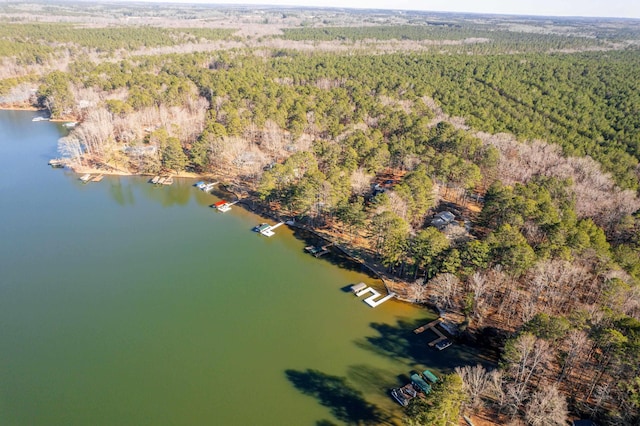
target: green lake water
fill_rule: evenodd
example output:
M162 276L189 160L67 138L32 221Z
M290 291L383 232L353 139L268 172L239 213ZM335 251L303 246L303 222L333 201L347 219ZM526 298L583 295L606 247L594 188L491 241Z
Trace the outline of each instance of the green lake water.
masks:
M446 372L457 363L476 363L474 352L459 344L439 353L426 345L430 335L414 336L412 328L435 317L432 313L394 300L372 309L343 288L361 281L379 286L375 279L328 258L315 259L302 250L309 243L281 225L272 239L251 232L251 227L265 220L237 206L223 215L208 207L219 198L193 188L193 180L178 180L173 186L157 188L138 177L106 177L102 182L83 185L73 172L47 167L47 160L56 157L56 143L65 130L56 123L30 121L35 113L0 110L0 425L314 425L324 420L336 424L363 422L386 424L399 423L401 408L388 396L389 387L401 385L410 371L428 367L437 373Z

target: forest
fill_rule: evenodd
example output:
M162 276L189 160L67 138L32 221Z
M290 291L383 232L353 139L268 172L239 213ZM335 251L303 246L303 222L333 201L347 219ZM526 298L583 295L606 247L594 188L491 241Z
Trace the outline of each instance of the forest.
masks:
M459 18L412 16L394 26L328 26L326 22L346 18L330 14L317 24L294 14L296 25L281 24L282 33L265 36L260 41L229 28L173 26L83 28L73 24L14 22L0 26L2 73L0 99L5 105L32 104L56 117L81 123L59 142L60 153L74 166L98 165L136 174L189 171L218 177L243 189L262 208L333 236L338 243L385 272L394 290L407 300L461 315L463 336L479 345L488 341L500 347L500 367L490 372L479 366L460 368L437 390L457 402L445 407L410 405L406 412L406 424L441 424L434 418L457 418L461 408L492 412L504 424L563 425L570 414L597 419L603 424L634 425L640 422L640 64L638 23L595 26L571 21L571 32L518 32L506 20L500 30ZM376 43L391 40L462 40L487 39L456 55L449 51L377 51ZM204 40L244 41L224 48L167 53L144 52L159 46L183 47ZM272 45L276 40L335 43L317 51ZM374 52L349 44L357 40L371 40ZM451 212L453 220L437 221L441 212ZM136 50L136 56L115 55L118 50Z

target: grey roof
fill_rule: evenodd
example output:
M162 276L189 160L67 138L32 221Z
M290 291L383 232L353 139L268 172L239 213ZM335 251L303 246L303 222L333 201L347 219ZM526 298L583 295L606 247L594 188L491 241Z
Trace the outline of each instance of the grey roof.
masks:
M447 223L453 221L455 218L454 214L448 211L444 211L435 215L436 220L437 219L440 219Z

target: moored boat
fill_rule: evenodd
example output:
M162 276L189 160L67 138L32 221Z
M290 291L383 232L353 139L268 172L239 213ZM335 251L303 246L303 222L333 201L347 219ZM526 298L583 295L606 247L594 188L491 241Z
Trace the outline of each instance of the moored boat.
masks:
M391 390L391 394L394 399L402 406L404 407L408 405L409 400L405 397L405 395L400 388L395 388Z
M447 348L452 345L452 341L448 339L444 339L436 344L435 347L439 350L443 350Z
M436 383L438 380L437 376L434 375L431 371L427 369L428 370L424 370L422 374L427 380L433 383Z
M413 373L410 377L412 383L422 390L425 394L429 394L431 391L431 387L419 374L415 373Z

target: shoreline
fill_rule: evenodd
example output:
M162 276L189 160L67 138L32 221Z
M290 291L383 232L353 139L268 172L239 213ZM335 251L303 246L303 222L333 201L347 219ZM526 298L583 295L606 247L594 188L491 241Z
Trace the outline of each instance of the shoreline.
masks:
M44 109L40 109L36 107L32 106L24 106L12 105L0 104L0 110L17 111L44 111Z
M234 195L237 202L252 212L261 216L281 221L291 220L293 224L289 226L309 232L331 244L339 251L340 255L359 265L369 273L379 279L387 292L396 294L395 299L404 303L420 306L422 304L402 295L404 289L410 286L411 283L388 276L385 272L381 271L373 264L353 253L352 249L346 247L339 241L334 239L333 235L315 229L295 221L291 218L283 219L278 211L265 209L253 196L244 197L228 188L228 184L223 183L224 191ZM100 174L108 176L148 177L169 175L175 178L210 179L225 181L221 177L211 174L201 174L193 172L160 172L153 174L141 174L130 171L118 169L110 165L113 169L107 170L90 166L74 166L69 165L64 166L78 175L87 174ZM249 188L245 187L243 193L250 194ZM257 204L259 208L251 207Z

